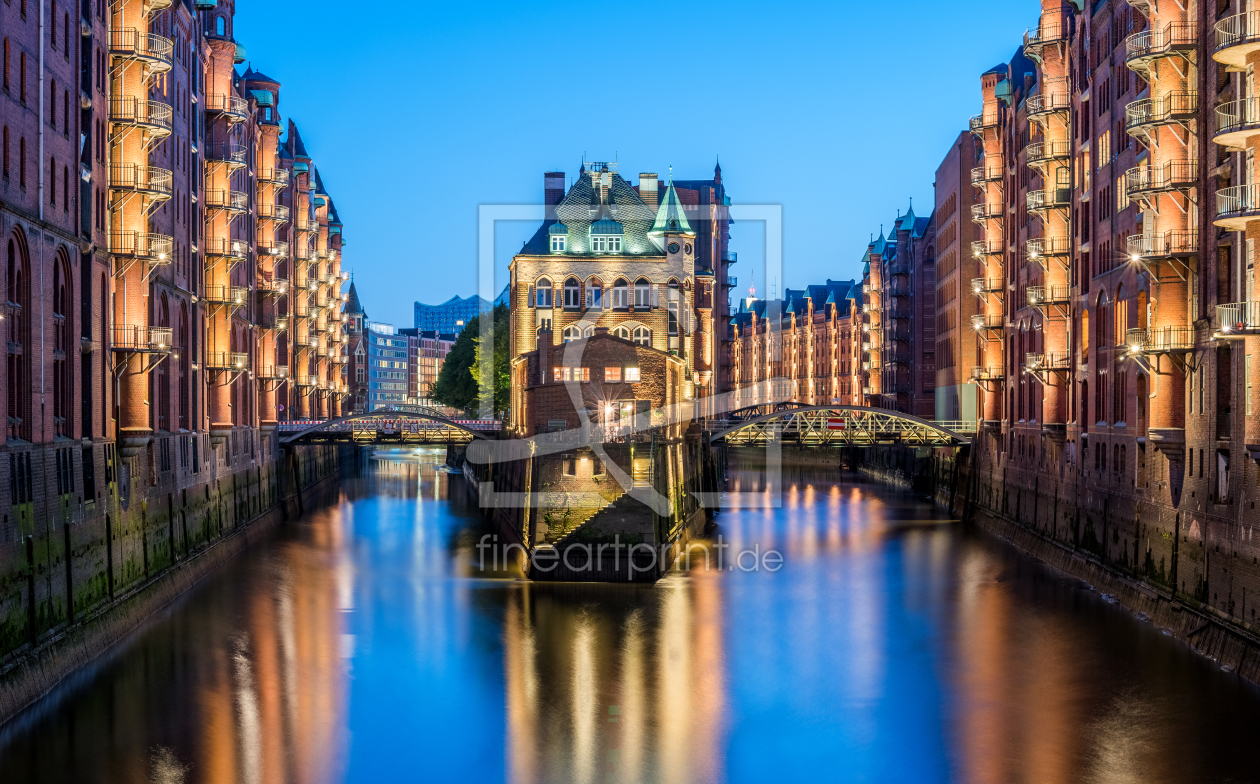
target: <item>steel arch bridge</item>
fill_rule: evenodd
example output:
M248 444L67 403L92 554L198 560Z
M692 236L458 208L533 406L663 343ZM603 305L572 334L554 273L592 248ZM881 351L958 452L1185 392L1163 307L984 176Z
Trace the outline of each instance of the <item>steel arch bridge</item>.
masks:
M427 444L468 443L475 439L494 439L498 437L498 423L487 421L456 421L434 414L386 409L319 422L303 423L294 428L281 422L280 446L286 446L299 444L341 442L368 444Z
M923 446L961 446L969 444L977 428L974 422L936 422L885 409L836 405L806 406L788 403L755 406L731 412L728 419L716 424L711 436L712 441L722 441L728 445L762 445L775 442L814 446L874 446L892 444Z

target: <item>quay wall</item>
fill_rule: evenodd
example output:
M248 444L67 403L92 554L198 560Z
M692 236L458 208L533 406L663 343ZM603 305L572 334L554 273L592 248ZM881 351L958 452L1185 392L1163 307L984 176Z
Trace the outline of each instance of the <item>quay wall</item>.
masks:
M1254 506L1260 493L1260 472L1254 460L1238 461L1230 478L1190 474L1186 465L1140 443L1130 457L1097 438L1092 452L1046 438L1042 442L1012 443L994 431L977 435L954 490L964 498L963 518L1066 573L1082 579L1229 669L1255 683L1260 683L1260 541L1253 537L1259 518ZM936 498L942 500L942 487L938 484ZM1107 450L1108 462L1097 450Z
M337 446L302 446L282 451L275 433L244 427L216 439L194 434L157 435L145 446L125 454L113 442L36 445L14 450L9 444L10 483L0 483L0 496L9 495L11 513L0 524L0 724L7 720L120 639L284 518L300 514L311 494L340 475Z

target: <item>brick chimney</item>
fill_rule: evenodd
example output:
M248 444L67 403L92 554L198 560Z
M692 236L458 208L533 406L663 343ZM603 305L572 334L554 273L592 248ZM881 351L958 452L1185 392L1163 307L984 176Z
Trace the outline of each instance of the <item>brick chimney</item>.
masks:
M640 173L639 190L640 196L649 207L656 209L658 205L658 178L656 173Z
M559 204L565 194L565 172L544 172L544 203L547 208L547 218L554 217L554 207Z
M550 364L550 350L552 345L553 335L550 329L543 328L538 331L537 347L539 372L540 376L538 383L543 384L547 383L552 375Z

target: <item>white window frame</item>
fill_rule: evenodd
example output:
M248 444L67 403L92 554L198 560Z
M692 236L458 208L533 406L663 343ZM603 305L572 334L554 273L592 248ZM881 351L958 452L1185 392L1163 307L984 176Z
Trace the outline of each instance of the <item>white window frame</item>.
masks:
M589 310L603 310L603 290L601 285L588 283L586 289L586 308Z
M615 283L613 287L613 296L612 305L613 309L628 309L629 305L629 286L628 282L623 282L619 283Z
M582 338L582 332L580 328L574 325L570 325L564 329L562 340L563 343L567 343Z
M651 307L651 297L652 287L650 282L642 279L634 282L634 307L637 309L647 309Z
M565 281L563 288L563 303L565 309L577 309L581 307L581 284L575 279L569 279Z
M541 309L551 309L553 306L553 297L554 293L551 281L544 279L536 285L535 300L535 307Z
M632 341L639 345L651 347L651 331L646 327L640 326L635 328L632 334Z
M565 235L558 235L551 235L551 251L554 253L564 252L566 248L566 239Z

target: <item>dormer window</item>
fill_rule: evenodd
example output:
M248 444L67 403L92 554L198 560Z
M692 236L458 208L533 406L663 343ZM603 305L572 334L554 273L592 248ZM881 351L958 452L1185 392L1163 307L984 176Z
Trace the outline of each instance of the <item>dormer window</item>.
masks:
M564 253L567 248L567 239L568 229L565 224L558 222L553 224L549 227L548 232L550 239L550 251L553 253Z
M620 253L622 249L622 242L624 231L621 223L607 218L603 218L593 223L590 229L590 250L595 253Z

